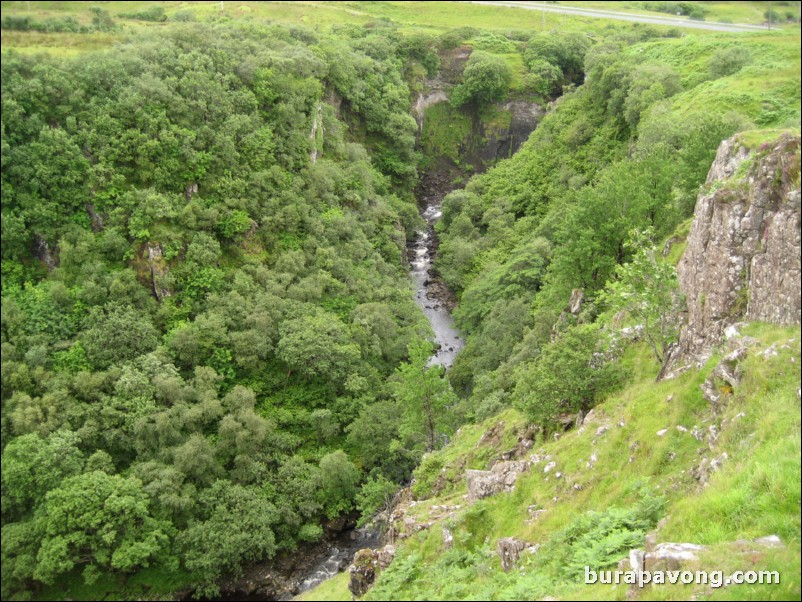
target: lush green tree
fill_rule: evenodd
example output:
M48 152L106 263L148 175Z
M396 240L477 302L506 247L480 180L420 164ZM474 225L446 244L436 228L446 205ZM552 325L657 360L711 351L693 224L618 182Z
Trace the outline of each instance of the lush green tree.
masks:
M543 69L542 62L547 63L559 69L560 79L565 83L581 84L584 76L584 63L585 55L591 44L590 39L585 34L571 33L565 33L558 35L539 33L528 40L524 54L524 58L530 70L534 73Z
M89 327L81 334L81 342L89 360L97 368L106 368L115 363L133 359L154 349L158 341L157 332L147 314L129 306L122 306L114 304L101 308L92 308L86 322Z
M512 72L509 66L503 58L482 52L477 51L472 54L465 66L462 76L462 82L453 90L451 102L456 106L472 103L478 106L483 106L496 101L502 100L508 92L512 79Z
M336 381L343 380L360 357L359 347L351 341L347 328L336 316L321 311L312 315L285 321L280 328L281 337L278 343L278 357L288 365L290 369L308 377L318 377Z
M448 380L444 378L444 370L442 366L428 366L433 349L432 344L424 341L419 341L409 346L409 361L400 365L397 369L392 387L393 396L404 409L404 416L400 431L402 436L423 445L426 451L432 451L444 443L444 437L450 430L448 410L456 401L456 397L451 388Z
M355 448L359 457L367 468L375 468L395 482L402 482L408 478L421 454L413 443L405 444L400 434L401 426L404 418L405 408L394 400L386 399L364 406L354 421L347 427L349 444Z
M541 59L534 59L529 62L528 66L530 73L527 79L527 87L533 92L544 98L559 95L564 76L560 68L545 60Z
M609 283L602 297L602 302L607 304L611 313L626 312L634 320L644 339L649 345L657 361L662 364L666 359L670 347L677 340L685 306L684 298L680 291L675 268L669 263L663 260L653 242L654 230L647 229L643 231L633 230L630 240L626 243L633 253L630 262L616 266L616 279Z
M277 547L273 528L279 518L276 508L262 490L233 484L224 480L218 480L198 497L198 509L197 518L189 523L189 527L180 533L177 542L183 552L183 557L187 568L203 576L204 582L202 590L211 595L217 591L216 582L225 573L241 574L243 563L272 557L276 553Z
M514 399L532 422L548 430L556 429L561 416L587 412L620 382L622 374L603 335L595 325L582 325L569 328L554 341L544 346L536 359L520 365L514 392Z
M357 497L357 508L360 513L359 525L367 524L374 517L376 513L389 509L396 494L400 487L380 474L370 478L363 484Z
M319 492L319 499L327 516L331 519L344 512L351 510L357 491L357 485L359 478L359 473L344 451L338 450L325 455L320 461L319 466L320 470L321 486Z
M76 567L83 567L83 575L87 583L91 583L105 570L129 572L165 557L173 531L169 522L155 520L150 512L148 497L139 480L97 471L68 478L58 487L48 492L37 516L37 528L41 534L41 544L36 557L35 579L52 584L58 576Z
M84 464L83 454L79 448L80 438L72 431L57 431L44 438L32 433L15 438L4 449L2 455L2 480L3 514L9 516L19 515L30 512L44 497L46 493L60 484L62 480L80 473Z

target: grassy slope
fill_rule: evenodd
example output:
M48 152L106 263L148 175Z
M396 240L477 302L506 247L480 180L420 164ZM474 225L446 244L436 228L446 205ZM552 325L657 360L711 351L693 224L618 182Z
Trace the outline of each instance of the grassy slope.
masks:
M486 467L514 442L524 420L512 410L481 425L463 429L449 447L430 457L429 464L437 470L419 469L418 478L442 487L436 496L418 503L408 511L421 522L434 520L436 524L402 543L396 560L377 582L377 599L391 590L393 599L441 599L460 594L470 600L481 594L500 600L512 595L533 599L552 594L564 599L625 599L627 586L587 585L568 578L539 575L537 554L524 561L520 574L504 575L492 550L500 537L517 537L532 543L544 543L581 513L634 504L637 490L645 487L668 498L667 518L658 529L658 541L687 541L706 545L699 567L730 572L755 568L779 570L783 580L779 586L736 586L709 592L713 599L799 599L800 542L800 409L797 393L800 371L800 329L752 325L745 332L760 341L746 360L744 381L718 413L701 397L699 385L716 364L717 356L699 371L687 372L675 380L653 383L657 368L644 347L630 348L624 360L633 375L629 385L597 408L590 423L532 451L557 461L557 468L544 475L542 463L519 479L516 491L487 498L466 510L464 468ZM464 508L448 520L456 541L455 550L464 552L479 541L479 559L452 561L457 552L444 552L437 506L459 504ZM725 451L729 458L704 488L691 476L690 469L704 457L720 457ZM770 535L778 534L786 544L786 549L748 552L734 541ZM308 595L306 599L347 599L347 579L341 576ZM692 587L665 586L644 590L642 599L688 599ZM711 451L689 433L694 426L706 428L714 424L721 433ZM537 521L527 522L529 507L534 504L546 510ZM495 427L503 433L498 440L481 441L483 433ZM779 355L764 358L758 353L774 345ZM587 468L591 454L597 457L594 467ZM441 560L452 557L451 566ZM426 492L419 481L417 489Z
M717 34L709 36L687 36L681 39L667 39L638 45L630 50L654 60L671 65L680 73L685 91L672 99L672 110L680 114L700 110L725 114L733 110L751 116L760 126L781 124L787 126L799 120L800 86L800 56L799 35L796 31L752 34ZM749 57L749 63L737 73L716 79L710 79L709 64L715 52L735 46Z
M557 14L542 14L536 11L452 2L246 2L224 2L222 12L218 2L136 1L132 2L105 2L101 5L124 27L113 34L42 34L35 32L3 31L2 49L13 48L28 52L46 51L54 54L67 55L94 50L124 39L141 27L169 27L171 23L149 23L120 18L120 14L135 12L156 4L163 6L169 19L178 11L192 10L198 20L224 18L278 22L325 29L342 24L362 25L380 19L391 19L405 31L424 31L439 33L452 28L467 26L500 31L522 30L534 33L538 31L598 31L608 27L629 27L613 21ZM97 3L89 1L63 2L54 1L20 2L3 1L0 5L2 15L29 16L37 20L70 15L84 23L90 22L89 8Z

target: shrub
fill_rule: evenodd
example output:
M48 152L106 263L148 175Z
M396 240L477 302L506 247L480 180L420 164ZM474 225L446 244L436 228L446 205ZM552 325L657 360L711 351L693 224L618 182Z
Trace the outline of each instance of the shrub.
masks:
M556 428L561 414L572 414L590 409L605 395L614 389L622 379L623 374L610 355L600 351L603 346L599 328L593 325L582 325L567 330L559 338L544 346L539 356L535 359L522 365L518 370L514 395L519 406L527 414L531 421L547 430Z
M719 50L711 57L709 65L709 71L714 78L724 77L735 74L739 71L751 61L751 56L749 52L739 47L730 47Z

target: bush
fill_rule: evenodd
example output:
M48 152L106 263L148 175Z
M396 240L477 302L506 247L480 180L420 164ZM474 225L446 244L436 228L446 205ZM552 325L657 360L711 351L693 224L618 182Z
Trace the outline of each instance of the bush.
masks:
M360 512L359 526L366 525L375 514L389 508L393 498L399 487L394 483L379 474L378 476L370 478L362 487L357 497L357 507Z
M549 544L550 562L557 564L566 576L573 577L581 575L586 565L594 570L602 569L615 563L631 549L639 547L643 542L646 532L653 528L664 513L665 499L643 491L642 498L634 505L627 508L611 507L603 512L589 512L574 519L568 527L557 534Z
M504 36L492 33L484 33L474 38L474 47L480 50L502 54L513 53L517 51L516 44Z
M729 47L717 51L710 59L709 68L711 75L715 78L723 77L735 74L748 64L751 60L751 56L749 52L739 47Z
M182 10L177 12L172 16L172 20L179 22L192 22L196 21L195 13L191 10Z
M164 8L160 6L152 6L141 11L129 13L121 13L121 17L129 19L142 20L140 21L163 22L167 20Z

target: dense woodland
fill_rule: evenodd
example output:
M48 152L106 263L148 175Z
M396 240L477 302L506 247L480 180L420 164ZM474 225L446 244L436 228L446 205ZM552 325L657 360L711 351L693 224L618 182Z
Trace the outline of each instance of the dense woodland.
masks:
M663 283L664 298L647 300L647 320L666 318L665 300L677 296L673 267L655 260L655 244L685 225L720 140L743 128L799 126L798 82L767 110L766 103L713 111L676 109L672 97L751 67L758 73L799 50L760 59L713 40L699 50L713 57L697 72L687 73L662 54L679 40L645 28L618 27L602 35L482 35L474 30L408 35L387 23L336 26L328 34L301 27L222 22L174 24L101 52L60 59L6 52L2 62L2 597L30 595L78 578L90 583L110 574L123 579L147 570L213 595L221 577L321 537L330 521L342 516L369 518L411 475L424 453L443 446L459 425L519 406L547 434L566 411L586 410L626 379L606 329L644 278ZM415 148L416 124L410 113L411 90L440 67L439 53L479 36L490 50L471 57L451 103L473 112L508 95L513 76L501 55L511 49L525 67L516 93L555 104L521 152L447 197L438 230L441 240L437 270L461 299L455 315L469 342L448 375L427 367L430 328L413 301L406 265L406 242L421 224L413 193L421 158ZM583 288L587 303L578 318L561 312L574 289ZM658 361L677 332L674 326L652 342ZM111 27L97 11L95 28Z
M2 63L3 413L3 588L12 592L54 582L79 568L88 582L106 570L126 574L148 566L186 569L208 584L243 564L321 537L324 522L359 506L358 486L366 482L381 489L407 478L426 445L415 408L401 403L410 373L388 382L412 343L428 336L428 326L413 302L405 266L405 238L419 220L410 189L415 180L414 121L408 112L408 88L402 77L405 61L431 48L408 43L391 32L357 29L326 37L280 27L189 27L140 39L104 54L61 61L6 54ZM391 439L377 438L365 428L377 403L394 430ZM336 97L366 144L356 143L325 98ZM61 518L78 507L82 516L66 522Z

